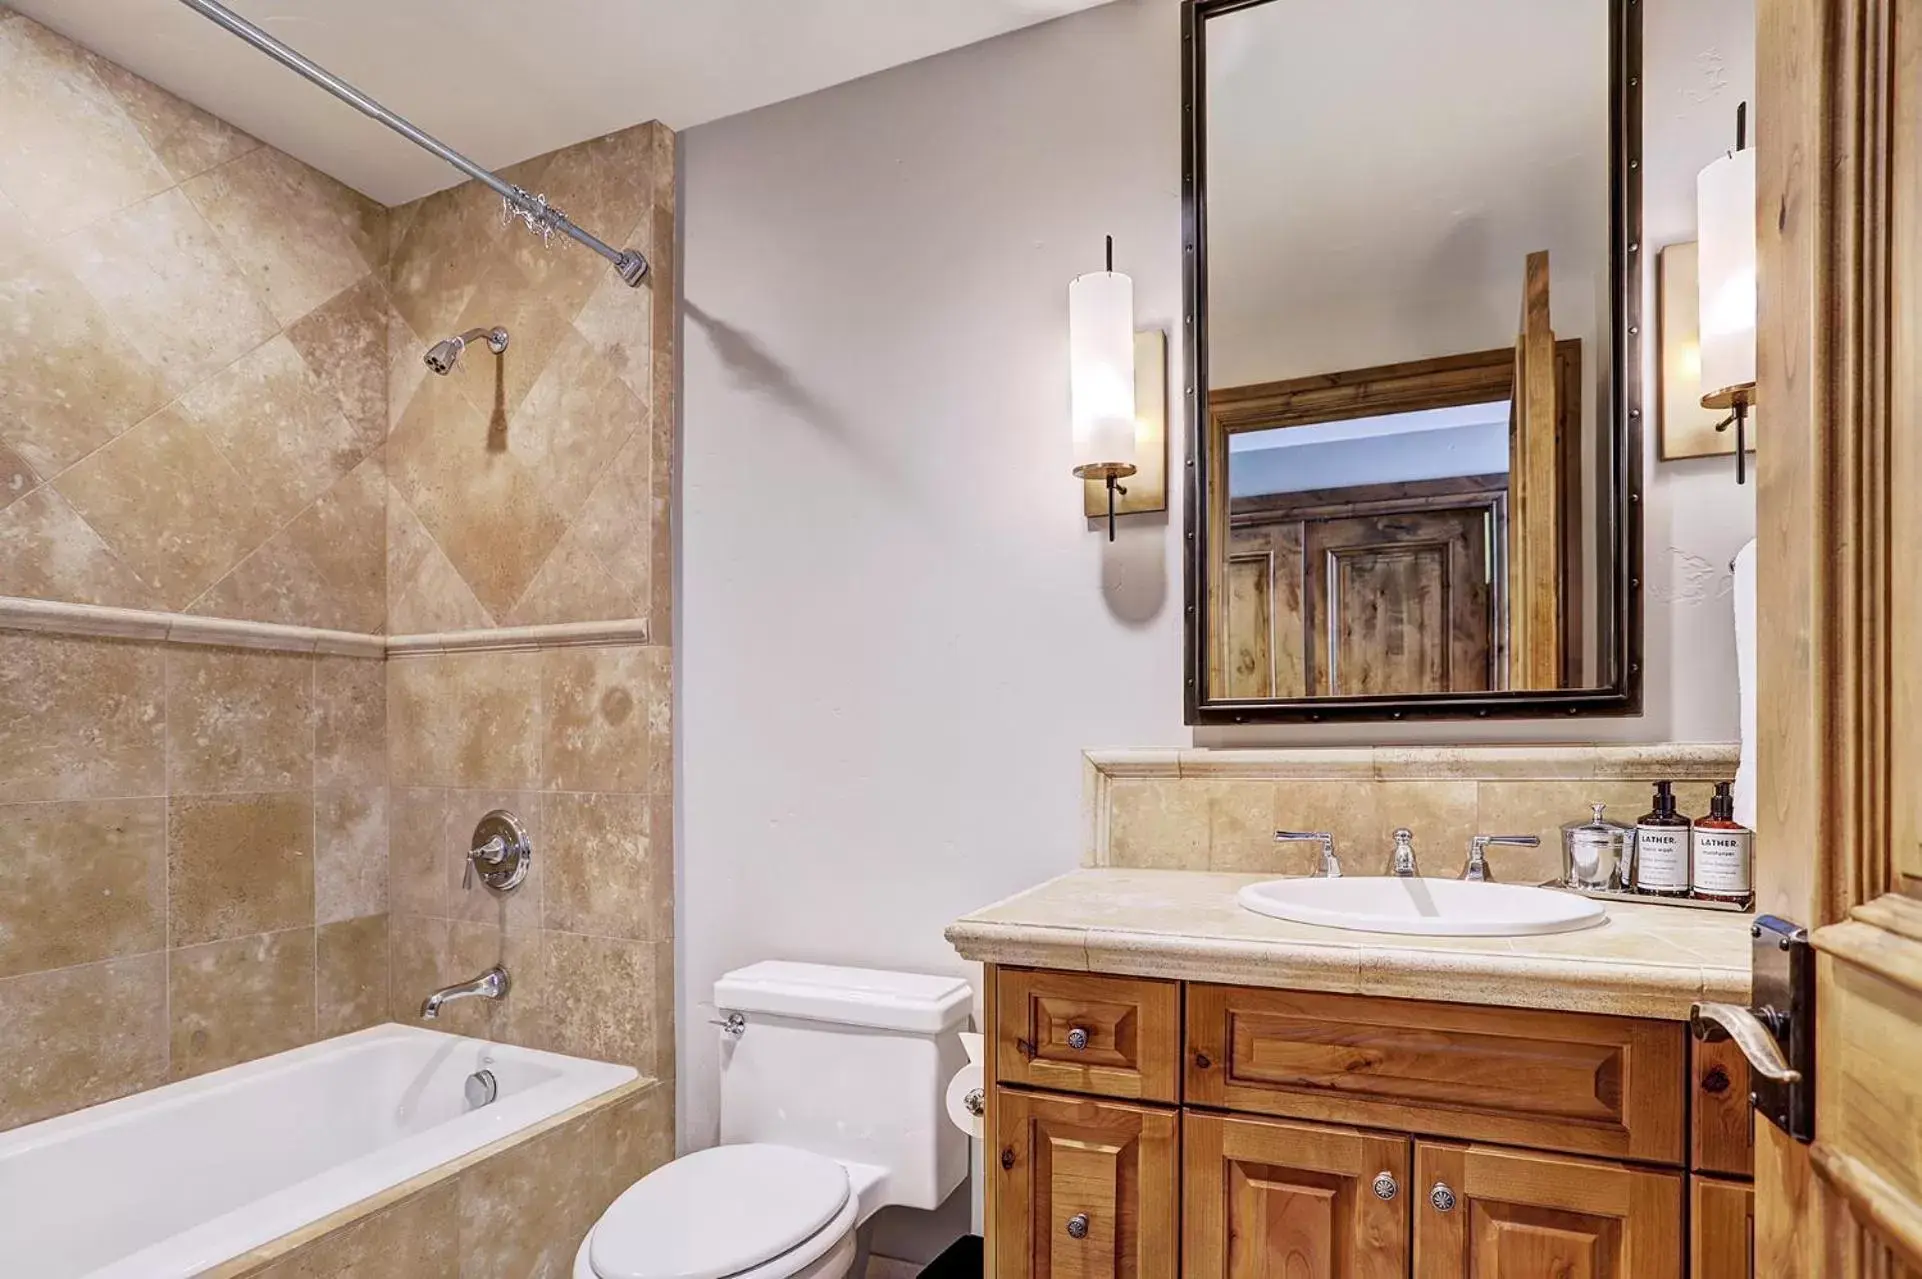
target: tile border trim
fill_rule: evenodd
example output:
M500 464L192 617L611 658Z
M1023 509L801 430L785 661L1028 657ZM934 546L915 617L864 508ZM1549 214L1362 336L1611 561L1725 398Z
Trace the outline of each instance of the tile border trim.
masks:
M186 645L216 646L373 659L433 653L648 644L649 636L645 618L393 636L136 609L0 596L0 630Z
M650 641L647 619L577 622L440 633L427 633L387 636L384 652L390 657L459 652L530 650L548 648L629 645L645 645Z
M185 615L176 613L79 604L0 596L0 630L124 639L160 643L221 646L299 653L312 653L377 659L385 655L386 643L380 635L306 627Z

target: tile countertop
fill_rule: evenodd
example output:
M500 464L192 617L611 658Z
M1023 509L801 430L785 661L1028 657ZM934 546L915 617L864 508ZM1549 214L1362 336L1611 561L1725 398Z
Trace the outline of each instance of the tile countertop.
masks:
M944 934L964 958L987 963L1304 990L1684 1020L1695 1000L1749 1002L1749 914L1608 901L1606 923L1576 932L1534 937L1436 937L1362 933L1289 922L1246 911L1235 901L1238 889L1273 875L1083 868L956 920Z

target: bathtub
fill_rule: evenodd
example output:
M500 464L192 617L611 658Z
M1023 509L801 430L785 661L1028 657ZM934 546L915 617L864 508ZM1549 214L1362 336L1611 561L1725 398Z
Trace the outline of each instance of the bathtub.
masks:
M205 1075L0 1134L0 1272L25 1279L184 1279L636 1079L635 1069L387 1024ZM475 1108L466 1098L468 1076L484 1068L496 1079L496 1100Z

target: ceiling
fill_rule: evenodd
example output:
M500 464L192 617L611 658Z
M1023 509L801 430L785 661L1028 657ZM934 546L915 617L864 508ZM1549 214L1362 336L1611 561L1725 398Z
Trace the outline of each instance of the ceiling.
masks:
M655 118L678 130L810 92L1105 2L1099 0L530 0L225 0L229 7L469 157L493 168ZM297 77L175 0L4 0L10 6L386 204L403 203L462 180L460 174Z

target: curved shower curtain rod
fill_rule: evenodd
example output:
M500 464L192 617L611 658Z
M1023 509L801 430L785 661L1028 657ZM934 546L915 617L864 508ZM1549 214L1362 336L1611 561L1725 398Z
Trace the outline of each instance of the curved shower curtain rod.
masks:
M575 224L560 210L549 205L544 196L531 193L503 179L422 130L215 0L180 0L184 4L323 89L500 194L508 213L521 219L530 230L549 238L558 231L608 259L628 286L637 288L649 271L647 259L635 249L617 250Z

